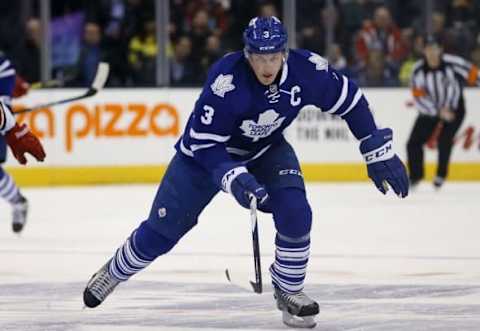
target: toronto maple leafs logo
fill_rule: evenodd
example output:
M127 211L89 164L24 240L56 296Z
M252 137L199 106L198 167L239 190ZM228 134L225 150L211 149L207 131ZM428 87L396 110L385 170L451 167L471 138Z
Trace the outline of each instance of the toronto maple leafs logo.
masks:
M224 98L224 97L226 93L235 89L235 85L232 84L233 76L234 75L228 74L226 75L220 74L211 85L211 88L214 94L220 97Z
M328 71L328 62L326 59L315 53L311 52L311 55L308 60L316 65L316 70L320 71L323 70Z
M240 127L244 132L243 135L247 137L252 138L254 143L260 139L268 136L275 130L280 127L282 123L285 119L285 117L279 118L279 114L273 109L269 109L259 115L258 122L251 120L247 120L243 121Z

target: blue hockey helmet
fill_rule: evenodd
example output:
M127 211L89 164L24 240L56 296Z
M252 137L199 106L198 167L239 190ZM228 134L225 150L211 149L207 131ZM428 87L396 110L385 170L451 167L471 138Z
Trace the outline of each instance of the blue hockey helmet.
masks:
M245 51L249 53L266 54L286 51L287 45L287 33L281 21L276 16L272 16L268 17L256 17L252 19L243 34L243 38L245 46Z

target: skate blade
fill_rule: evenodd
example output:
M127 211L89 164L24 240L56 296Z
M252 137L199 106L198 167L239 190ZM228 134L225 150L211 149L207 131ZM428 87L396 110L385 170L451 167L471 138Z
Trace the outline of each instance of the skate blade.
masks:
M282 311L282 315L283 323L288 326L294 328L313 328L316 326L316 322L313 316L308 316L300 317L292 315L286 311Z

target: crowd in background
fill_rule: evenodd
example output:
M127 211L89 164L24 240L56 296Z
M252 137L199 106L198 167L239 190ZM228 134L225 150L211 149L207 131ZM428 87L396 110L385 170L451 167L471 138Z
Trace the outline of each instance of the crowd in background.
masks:
M412 0L303 0L296 2L296 35L297 47L309 49L327 58L336 69L364 86L407 86L413 64L422 56L422 39L425 32L425 2ZM65 82L66 86L85 86L91 83L99 60L109 62L112 70L107 86L122 87L156 86L156 56L158 51L155 32L155 9L153 0L51 0L52 76ZM226 53L242 49L242 32L251 17L258 15L275 15L282 18L282 1L240 0L170 0L169 44L167 50L170 66L170 86L198 86L203 83L210 65ZM0 49L12 59L21 75L29 82L40 81L40 50L42 41L39 0L24 0L12 2L0 2ZM446 52L463 56L480 66L480 0L435 0L432 14L432 31L442 43Z

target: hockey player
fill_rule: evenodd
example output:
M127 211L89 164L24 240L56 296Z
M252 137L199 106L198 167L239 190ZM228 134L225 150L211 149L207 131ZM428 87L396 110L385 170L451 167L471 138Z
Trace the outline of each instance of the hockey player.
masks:
M7 152L7 144L9 145L16 159L22 164L26 164L27 160L24 154L27 152L31 154L39 161L43 161L45 157L45 153L41 144L37 137L33 135L25 124L20 126L16 122L10 109L12 97L20 97L26 93L28 89L28 84L17 75L11 63L4 55L0 53L0 155L0 163L5 163ZM12 228L15 233L21 232L24 227L27 218L28 208L28 203L25 197L21 193L11 176L0 166L0 197L6 200L12 207Z
M399 197L408 195L408 180L404 166L392 149L392 129L377 129L365 98L357 86L328 66L326 60L314 53L304 50L288 50L286 30L276 17L253 18L244 32L245 50L227 55L212 66L202 92L188 121L183 135L176 144L177 153L172 159L156 195L148 219L141 223L107 263L89 281L84 292L84 304L89 307L96 307L111 293L116 286L149 265L155 258L170 251L185 233L196 225L198 216L219 190L232 194L241 206L249 208L249 194L253 194L257 200L260 210L272 214L277 232L275 241L276 249L275 260L270 269L277 307L284 312L284 322L290 326L313 327L315 323L313 318L319 311L319 305L302 291L308 263L312 214L296 154L282 133L305 106L313 106L322 111L341 116L346 121L355 137L361 141L360 149L366 161L369 175L379 190L385 195L388 183Z

